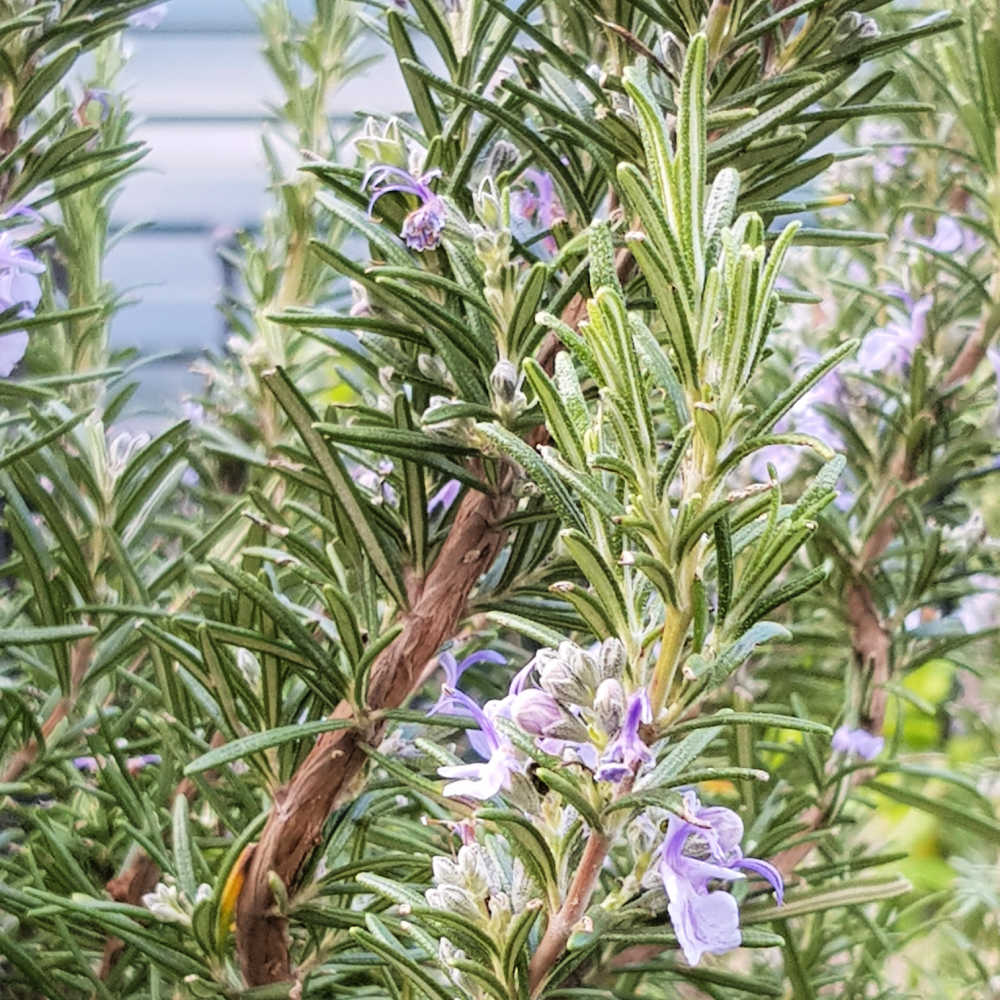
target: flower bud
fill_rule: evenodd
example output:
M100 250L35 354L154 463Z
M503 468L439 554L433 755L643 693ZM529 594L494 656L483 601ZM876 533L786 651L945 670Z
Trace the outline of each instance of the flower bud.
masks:
M598 652L597 659L600 674L603 679L613 678L620 679L623 675L626 663L626 655L624 646L619 639L613 637L604 640Z
M578 718L564 711L558 722L550 726L545 734L547 737L570 741L575 743L588 741L589 735L586 727Z
M491 386L496 396L502 403L509 404L514 401L518 387L518 373L514 364L506 359L500 359L494 368L490 376Z
M495 177L504 171L513 168L520 158L519 150L511 143L505 140L499 140L493 146L487 158L486 171L488 176Z
M562 703L573 704L588 704L592 696L593 688L587 685L584 680L578 677L573 666L554 650L545 649L536 654L536 661L541 688Z
M460 885L464 880L455 862L443 856L435 856L432 860L432 871L435 884L439 886L447 884Z
M474 897L480 897L486 895L488 891L488 885L487 866L483 850L478 844L474 843L460 847L458 854L458 869L461 875L464 886Z
M602 680L597 663L591 655L575 643L565 641L559 645L559 656L570 665L575 675L591 694Z
M523 691L516 696L511 707L511 718L522 730L533 735L546 735L551 727L558 723L564 713L552 695L544 691L532 688Z
M685 56L684 48L674 34L668 31L661 36L660 47L664 64L674 73L675 77L679 80L682 75Z
M481 920L484 914L480 905L465 889L452 885L443 885L426 890L425 897L428 903L432 908L444 911L448 911L475 921Z
M593 707L598 720L601 726L608 735L613 737L620 732L626 711L626 697L620 681L614 678L607 678L601 682L595 695Z

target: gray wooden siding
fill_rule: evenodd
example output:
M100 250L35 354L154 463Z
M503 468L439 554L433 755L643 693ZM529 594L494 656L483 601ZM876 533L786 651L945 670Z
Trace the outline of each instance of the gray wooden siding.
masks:
M261 54L254 21L243 0L171 0L166 20L154 31L130 30L128 40L134 54L123 76L135 112L142 120L137 134L152 147L142 170L130 179L116 206L116 224L151 223L148 229L125 236L108 255L108 277L120 289L134 289L138 303L121 311L112 324L112 343L117 346L137 346L145 355L176 350L180 357L146 368L133 410L136 416L174 411L182 394L197 391L198 381L186 369L200 350L221 347L223 326L216 308L223 273L213 251L215 233L255 225L271 202L259 134L279 93ZM330 114L348 120L359 109L392 112L406 107L405 90L390 58L350 82L331 99ZM290 0L294 10L308 16L313 0Z

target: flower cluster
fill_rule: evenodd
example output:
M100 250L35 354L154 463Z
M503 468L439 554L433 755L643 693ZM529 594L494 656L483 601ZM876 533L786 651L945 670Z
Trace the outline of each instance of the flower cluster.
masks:
M503 734L496 721L504 717L535 740L540 749L570 763L579 764L591 772L596 780L618 784L635 775L640 767L653 759L651 751L640 736L640 725L651 722L651 709L645 688L626 691L625 652L620 640L608 639L592 654L568 640L555 649L542 649L514 678L505 697L480 706L456 687L461 671L452 658L442 660L447 679L435 710L446 708L472 717L479 729L470 733L470 744L483 762L442 767L438 774L451 780L444 790L445 795L484 800L509 787L511 774L525 772L525 757Z
M513 775L528 773L529 758L507 738L501 718L535 740L539 749L583 768L612 795L628 791L632 780L654 757L641 734L642 725L652 720L646 689L630 689L624 646L616 639L608 639L590 652L569 641L539 651L514 678L505 697L480 705L456 687L464 671L477 662L501 662L497 653L482 649L459 662L447 652L440 659L446 677L441 696L430 712L450 711L471 716L478 728L470 732L470 744L482 762L441 767L438 774L449 780L444 795L486 800L511 787ZM651 807L631 823L649 845L635 856L656 857L655 869L646 868L638 859L636 871L623 884L637 885L633 880L654 873L666 892L671 923L688 961L694 966L704 953L720 954L740 945L739 913L735 897L717 886L746 878L748 872L765 879L782 901L783 883L779 871L768 862L742 855L743 825L738 815L728 808L702 805L694 791L686 791L674 813ZM429 904L482 921L496 920L492 902L484 902L483 849L474 842L476 824L464 831L456 864L437 858L434 864L436 887L426 892Z
M17 216L26 216L29 221L0 231L0 312L16 309L18 318L31 318L41 299L41 285L37 276L44 271L44 266L22 242L37 231L37 214L25 208L15 208L4 215L3 220L8 221ZM25 330L16 330L0 335L0 377L8 377L27 349L28 335Z
M460 917L477 926L485 936L502 947L512 929L514 919L525 911L538 908L537 890L520 859L497 855L498 844L494 843L491 848L475 841L461 846L454 860L439 856L432 859L433 887L425 891L426 903L434 910ZM481 996L474 980L456 967L456 963L467 958L468 954L446 937L439 940L438 960L452 982L470 996Z

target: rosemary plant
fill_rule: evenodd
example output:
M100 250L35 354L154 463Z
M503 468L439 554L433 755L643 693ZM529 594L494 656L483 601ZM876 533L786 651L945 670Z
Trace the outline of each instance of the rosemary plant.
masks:
M996 636L994 510L996 277L1000 27L989 4L927 17L882 1L612 3L598 0L316 1L313 20L298 20L283 0L255 6L267 60L285 96L268 148L275 201L258 238L240 233L225 253L242 280L224 302L230 353L200 362L207 389L185 419L150 440L120 430L130 360L109 356L106 329L117 299L102 277L111 199L141 152L116 82L125 17L151 18L149 3L6 3L0 24L5 92L0 133L0 360L5 366L0 478L8 543L0 617L3 776L0 821L0 985L10 997L508 998L926 996L981 997L996 988L996 896L985 884L1000 838L995 806ZM406 114L330 122L328 96L368 63L367 45L394 60L413 106ZM92 48L96 76L77 94L70 67ZM276 144L289 138L299 164L290 176Z

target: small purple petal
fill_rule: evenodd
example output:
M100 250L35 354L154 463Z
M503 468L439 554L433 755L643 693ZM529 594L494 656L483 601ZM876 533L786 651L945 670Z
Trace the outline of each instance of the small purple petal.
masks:
M430 498L427 505L427 511L429 515L433 514L439 507L443 514L450 508L455 501L461 490L461 484L456 478L449 481Z
M779 905L783 904L783 893L784 887L782 875L775 866L764 860L749 858L743 858L735 862L736 866L753 872L769 883L774 891L776 899Z

